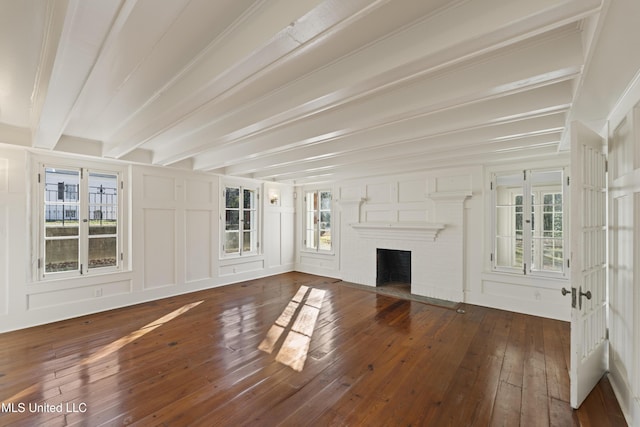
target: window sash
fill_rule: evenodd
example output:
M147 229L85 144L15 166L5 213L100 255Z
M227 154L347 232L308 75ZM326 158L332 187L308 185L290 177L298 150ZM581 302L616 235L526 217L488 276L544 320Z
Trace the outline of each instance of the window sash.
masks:
M222 228L224 238L222 244L222 253L226 256L240 256L246 254L254 254L258 252L258 193L257 189L252 189L239 186L225 186L223 193L224 215Z
M121 192L119 187L120 181L120 173L112 171L103 172L74 167L64 167L41 165L40 199L42 203L40 223L39 278L74 276L99 271L119 270L121 258L120 241L121 227L120 220ZM94 191L95 183L99 183L102 192Z
M314 190L305 193L305 223L304 227L305 231L303 244L306 249L321 252L330 252L332 249L332 240L331 236L332 222L332 196L331 191L325 190Z
M547 171L526 171L515 173L495 174L493 178L493 234L492 269L538 275L565 275L566 239L566 216L563 211L564 197L564 171L556 169ZM529 194L530 198L524 198L522 194Z

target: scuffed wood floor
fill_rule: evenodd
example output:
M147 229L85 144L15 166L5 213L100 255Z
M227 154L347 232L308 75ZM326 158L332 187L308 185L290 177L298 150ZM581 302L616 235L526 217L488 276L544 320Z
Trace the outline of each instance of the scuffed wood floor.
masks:
M378 294L342 285L335 280L301 273L289 273L0 335L0 399L3 404L0 425L107 425L234 426L238 425L383 426L615 426L626 425L607 380L603 379L578 412L569 408L569 323L468 305L463 315L454 310ZM300 292L300 286L327 292Z

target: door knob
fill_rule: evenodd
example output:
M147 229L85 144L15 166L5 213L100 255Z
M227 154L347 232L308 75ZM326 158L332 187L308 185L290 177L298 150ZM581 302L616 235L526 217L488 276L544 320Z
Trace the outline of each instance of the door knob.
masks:
M591 291L583 292L582 293L582 289L580 286L579 293L579 309L583 308L582 307L582 298L583 296L587 298L589 300L591 300L592 296L592 295Z
M561 290L562 295L565 296L570 293L572 292L563 287Z

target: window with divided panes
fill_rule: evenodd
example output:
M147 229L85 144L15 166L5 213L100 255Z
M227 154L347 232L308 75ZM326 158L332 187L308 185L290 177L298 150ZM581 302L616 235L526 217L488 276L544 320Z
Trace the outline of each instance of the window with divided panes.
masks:
M224 211L223 254L229 256L257 253L258 249L258 211L257 206L258 190L239 186L226 186L224 190Z
M331 251L332 247L331 229L332 205L332 198L331 191L325 190L307 191L304 196L305 214L305 226L304 245L307 250L326 251Z
M492 184L494 203L493 221L494 233L492 257L494 269L532 274L563 274L566 266L565 250L566 242L566 216L564 212L565 179L563 170L529 170L520 172L495 174Z
M41 191L40 196L42 204L40 227L41 244L38 264L41 277L52 275L74 275L119 268L121 259L119 215L121 183L118 172L100 171L83 168L57 167L47 165L42 167L38 177Z

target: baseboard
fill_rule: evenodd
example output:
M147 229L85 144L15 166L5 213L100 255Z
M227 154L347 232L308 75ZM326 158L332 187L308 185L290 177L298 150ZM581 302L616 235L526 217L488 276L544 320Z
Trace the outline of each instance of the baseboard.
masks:
M629 426L635 426L640 425L640 399L634 397L632 390L626 380L618 369L615 363L610 363L610 371L608 376L615 395L626 421Z

